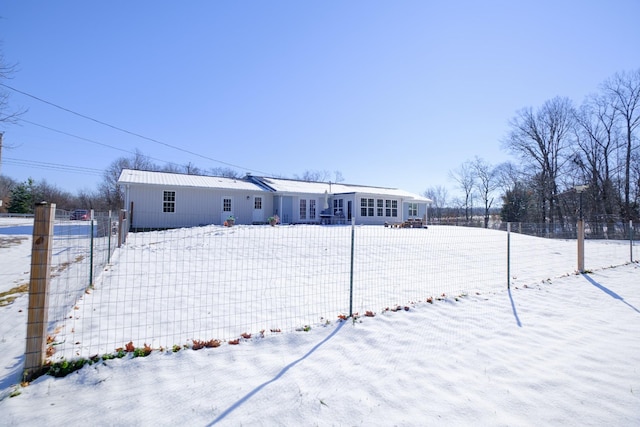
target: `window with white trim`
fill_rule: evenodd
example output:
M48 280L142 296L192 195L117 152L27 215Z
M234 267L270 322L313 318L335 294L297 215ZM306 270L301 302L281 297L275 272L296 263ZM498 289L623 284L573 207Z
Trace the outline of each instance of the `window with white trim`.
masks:
M232 210L232 203L231 198L223 198L223 212L231 212Z
M374 199L362 198L361 201L361 216L365 217L368 216L373 217L374 215L374 209L375 203L374 205L375 200Z
M416 203L408 203L408 214L410 217L414 217L418 216L418 204Z
M163 212L166 213L171 213L175 212L175 204L176 196L175 191L164 191L163 194Z
M391 200L387 199L385 202L385 215L388 217L397 217L398 215L398 201L396 200Z
M301 220L305 220L306 219L307 211L307 200L303 199L300 199L300 218Z
M313 220L314 219L316 218L316 201L315 199L311 199L310 201L309 199L309 219Z
M255 197L254 200L254 209L257 210L261 210L262 208L262 197Z
M379 216L384 216L384 200L381 199L377 199L376 202L377 206L376 215Z

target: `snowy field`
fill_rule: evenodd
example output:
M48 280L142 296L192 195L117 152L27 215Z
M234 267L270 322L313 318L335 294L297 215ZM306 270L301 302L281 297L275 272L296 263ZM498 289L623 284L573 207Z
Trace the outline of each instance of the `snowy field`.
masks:
M130 341L147 340L153 347L189 344L193 338L230 340L246 330L253 337L212 349L153 352L148 357L107 360L84 368L64 378L41 377L26 387L17 387L23 363L27 299L24 293L0 310L0 425L28 425L44 421L49 425L73 425L89 420L96 425L146 425L150 424L231 425L636 425L640 424L640 268L637 263L609 268L629 261L629 242L587 242L586 266L591 274L575 275L575 242L511 235L511 291L506 288L506 234L498 231L431 226L428 230L392 230L381 227L356 227L353 308L361 317L341 323L336 316L348 312L350 227L236 227L229 229L211 226L188 230L130 234L127 244L115 253L111 265L97 276L94 287L69 313L74 319L59 328L57 340L67 342L54 357L107 352ZM0 223L0 292L28 281L30 236L2 233ZM219 284L214 295L206 291L205 283ZM385 310L398 304L404 308L398 311ZM221 272L218 267L223 260L229 266ZM279 291L288 282L296 285Z

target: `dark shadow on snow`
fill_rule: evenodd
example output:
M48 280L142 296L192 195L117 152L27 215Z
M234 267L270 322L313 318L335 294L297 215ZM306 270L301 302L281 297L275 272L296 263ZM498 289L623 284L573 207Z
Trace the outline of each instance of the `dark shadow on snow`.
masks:
M214 425L221 421L232 412L240 407L248 401L252 397L270 384L278 380L290 369L307 358L317 350L321 346L335 336L346 322L347 321L342 321L337 326L334 331L300 358L292 362L286 366L276 375L271 379L258 386L224 411L213 421L208 425L210 426Z
M12 390L12 386L19 384L22 379L21 375L23 371L25 358L23 354L14 358L14 362L12 366L8 366L4 368L3 372L0 372L0 401L8 397Z
M522 327L522 325L517 312L512 295L511 290L509 287L508 292L509 296L513 313L518 327Z
M583 273L582 276L584 278L594 286L601 290L613 298L619 300L640 314L640 311L635 307L624 300L621 296L600 284L588 275Z

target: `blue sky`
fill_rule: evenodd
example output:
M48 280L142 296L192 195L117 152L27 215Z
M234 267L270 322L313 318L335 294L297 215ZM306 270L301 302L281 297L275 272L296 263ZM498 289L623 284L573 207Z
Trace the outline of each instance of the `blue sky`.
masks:
M0 128L5 132L2 173L22 182L30 176L69 191L94 190L102 180L101 172L116 159L138 149L158 163L194 164L203 169L235 165L238 171L292 177L308 170L340 171L346 183L394 187L418 193L440 184L456 192L448 172L477 155L494 165L512 158L501 147L510 120L521 107L536 107L556 96L567 96L577 104L615 73L640 67L640 0L588 1L295 1L169 1L3 1L0 7L0 38L6 62L18 63L18 72L6 84L28 94L161 143L154 142L93 122L9 89L12 105L29 109L20 124Z

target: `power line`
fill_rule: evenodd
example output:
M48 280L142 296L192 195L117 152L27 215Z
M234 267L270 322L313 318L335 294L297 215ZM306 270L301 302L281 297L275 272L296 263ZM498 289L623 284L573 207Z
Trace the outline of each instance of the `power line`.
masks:
M63 131L44 125L29 121L25 119L20 118L17 120L36 126L58 133L91 143L109 148L130 154L136 154L135 152L117 147L104 143L80 136ZM152 160L154 160L179 167L182 166L181 165L168 161L148 156L144 156Z
M95 144L110 148L116 150L128 153L132 153L131 151L120 148L104 143L103 143L73 134L67 132L52 128L48 126L33 122L25 119L20 118L17 120L36 126L58 133L78 139Z
M189 154L211 161L243 170L248 170L268 175L270 173L243 167L216 159L200 154L151 138L139 134L102 121L74 111L38 97L12 87L1 82L0 85L23 95L64 111L113 129L154 143L161 145Z
M2 160L7 164L19 166L42 169L53 170L76 173L87 174L102 176L104 171L99 169L83 167L81 166L74 166L61 164L35 161L28 159L24 159L8 158L6 157Z

